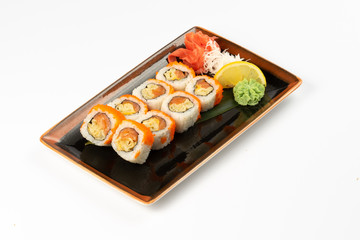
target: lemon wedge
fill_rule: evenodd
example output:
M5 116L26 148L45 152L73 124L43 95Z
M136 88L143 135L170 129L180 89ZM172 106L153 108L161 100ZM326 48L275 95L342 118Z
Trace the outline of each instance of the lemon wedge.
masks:
M236 61L225 65L215 74L214 78L219 81L223 88L231 88L235 86L238 82L243 80L244 79L249 79L247 80L253 79L266 86L266 80L264 75L262 71L255 65L249 62L243 61Z

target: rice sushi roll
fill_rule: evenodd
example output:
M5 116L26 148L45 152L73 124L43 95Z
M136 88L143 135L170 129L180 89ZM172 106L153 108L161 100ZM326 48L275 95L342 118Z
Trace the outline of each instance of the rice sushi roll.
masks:
M161 111L166 113L173 118L176 124L176 132L181 133L185 131L192 126L193 126L196 120L200 118L201 104L200 100L195 96L187 92L181 91L176 91L172 94L171 94L165 98L162 104Z
M142 164L145 162L149 154L154 141L153 135L149 128L144 125L133 120L125 119L127 120L123 120L117 129L113 137L111 144L113 148L117 153L121 157L125 160L133 163Z
M147 114L142 116L139 120L139 122L143 124L151 130L153 134L154 138L154 142L152 148L152 149L156 150L164 148L166 146L173 140L175 131L175 126L176 128L175 122L169 115L161 111L157 110L152 110L147 113Z
M142 115L147 113L148 109L148 108L147 104L140 99L135 96L128 94L119 97L114 100L108 104L111 108L112 107L123 114L124 115L126 119L136 120L138 118Z
M101 146L108 146L111 144L112 138L115 132L121 121L125 119L125 118L121 113L110 107L106 105L95 105L90 111L83 121L83 122L80 128L80 132L85 139L96 145Z
M174 90L172 86L163 81L154 79L149 79L133 90L132 94L137 97L143 101L147 104L149 109L151 110L155 109L160 110L163 99L168 95L174 92Z
M173 86L173 87L176 91L181 90L183 91L190 80L195 77L195 73L193 69L182 63L178 62L175 61L170 63L165 67L159 70L156 75L156 79L161 80L162 80Z
M196 96L200 100L202 112L206 111L212 108L216 105L219 104L223 96L222 94L223 90L223 88L221 84L216 80L210 77L204 75L202 76L198 76L194 78L190 81L186 87L185 91L190 93Z

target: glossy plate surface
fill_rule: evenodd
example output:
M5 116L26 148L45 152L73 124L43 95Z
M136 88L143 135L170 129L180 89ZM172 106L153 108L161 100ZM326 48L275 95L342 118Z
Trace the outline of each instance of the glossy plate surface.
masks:
M153 203L205 163L280 102L301 84L301 80L292 74L236 44L205 29L198 27L193 27L123 76L68 116L41 136L41 141L47 146L76 164L135 199L145 204ZM92 145L85 145L86 141L80 134L79 129L82 121L93 106L97 104L105 104L119 96L130 93L138 85L150 78L154 78L156 72L167 64L167 56L176 49L183 46L185 33L200 31L210 36L216 36L221 49L226 49L233 54L240 54L241 58L248 59L262 69L267 80L267 84L265 96L257 106L251 107L237 107L215 118L196 124L183 134L175 134L173 142L163 149L151 152L145 164L139 165L130 163L119 157L111 147L100 147Z

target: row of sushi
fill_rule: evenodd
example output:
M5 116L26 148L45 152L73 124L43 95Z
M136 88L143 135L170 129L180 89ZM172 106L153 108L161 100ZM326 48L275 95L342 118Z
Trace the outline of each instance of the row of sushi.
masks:
M175 132L182 133L195 124L200 117L200 112L209 110L219 103L222 98L222 87L220 83L212 78L204 75L199 76L195 76L194 70L184 64L177 62L172 62L157 72L156 79L149 79L137 87L132 91L132 95L128 94L120 96L106 105L97 105L92 108L84 120L80 130L83 137L94 144L100 146L112 146L119 156L128 161L141 164L145 162L151 149L156 150L161 149L167 145L173 140Z

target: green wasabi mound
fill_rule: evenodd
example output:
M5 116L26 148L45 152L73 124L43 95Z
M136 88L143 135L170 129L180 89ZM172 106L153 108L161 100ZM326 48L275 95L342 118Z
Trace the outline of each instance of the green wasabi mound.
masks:
M264 95L265 90L265 86L253 79L249 80L245 79L237 83L233 89L234 98L237 103L244 106L248 105L253 106L257 104L261 99Z

